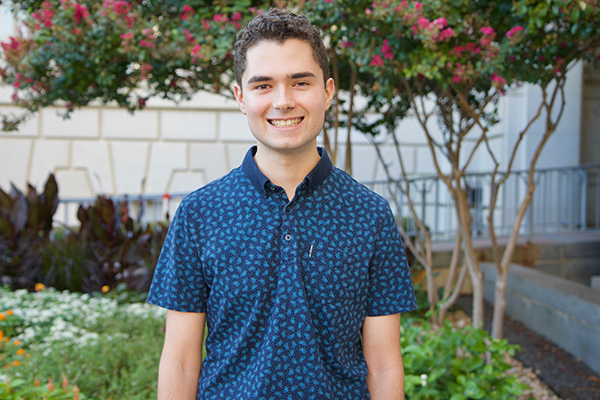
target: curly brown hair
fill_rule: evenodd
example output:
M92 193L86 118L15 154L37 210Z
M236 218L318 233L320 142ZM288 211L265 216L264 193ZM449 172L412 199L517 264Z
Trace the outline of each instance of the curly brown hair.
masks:
M298 39L306 42L311 46L314 59L319 65L323 73L324 83L330 78L329 60L325 46L320 35L320 30L310 23L305 16L295 14L289 11L273 8L266 13L258 15L243 28L240 31L237 35L235 44L234 67L235 78L238 85L242 87L242 76L246 68L246 54L249 49L262 41L273 41L281 43L288 39Z

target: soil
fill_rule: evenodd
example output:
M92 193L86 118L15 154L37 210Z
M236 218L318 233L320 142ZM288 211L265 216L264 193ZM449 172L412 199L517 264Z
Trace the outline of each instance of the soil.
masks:
M522 368L516 363L514 367L527 385L533 386L525 380L530 379L535 383L535 374L542 384L538 391L532 394L536 400L547 399L556 399L542 390L544 385L557 396L565 400L600 400L600 377L582 361L551 342L542 336L530 330L518 321L506 315L504 320L503 337L508 339L509 343L519 345L522 349L515 354L515 359L522 364ZM471 297L463 296L458 300L457 305L464 310L467 315L471 315L472 301ZM493 310L492 306L486 302L485 307L484 329L489 332Z

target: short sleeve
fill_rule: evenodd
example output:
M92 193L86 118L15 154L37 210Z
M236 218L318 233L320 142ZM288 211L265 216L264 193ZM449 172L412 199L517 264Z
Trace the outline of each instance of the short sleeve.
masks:
M193 203L184 199L176 212L165 239L154 274L148 297L147 302L170 310L186 312L205 312L209 289L204 280L198 242L200 238L198 234L198 217L189 217L196 214L189 211Z
M402 240L393 215L387 203L384 210L381 214L377 226L374 253L369 266L369 293L367 311L367 316L383 316L415 310L417 306L411 277Z

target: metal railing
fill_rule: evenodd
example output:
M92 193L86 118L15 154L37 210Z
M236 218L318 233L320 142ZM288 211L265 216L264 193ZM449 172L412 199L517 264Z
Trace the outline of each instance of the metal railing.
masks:
M600 230L600 164L590 164L571 167L538 169L535 173L536 190L521 227L521 234L527 235L573 231ZM430 231L433 240L450 240L455 236L457 229L457 219L452 196L442 180L436 176L411 178L407 180L413 204L417 214ZM143 223L164 221L167 215L172 216L186 193L171 193L168 199L163 195L110 196L115 203L126 203L131 217ZM495 210L495 224L497 236L507 236L512 229L517 210L525 194L528 171L513 171L501 187ZM492 173L474 173L465 175L464 182L468 187L468 196L471 207L472 225L471 230L474 237L485 237L489 236L488 221ZM394 182L384 181L364 182L364 184L388 200L395 214L408 225L409 234L414 233L414 225L407 198ZM55 221L68 227L79 225L76 215L79 204L87 205L96 201L95 197L74 199L60 199Z
M533 177L536 187L533 197L521 225L521 234L528 235L574 231L600 230L600 164L589 164L571 167L537 169ZM409 206L408 198L398 187L397 183L409 188L410 197L417 215L425 224L430 232L433 240L449 240L455 237L458 226L454 204L451 194L442 179L437 176L410 178L406 182L378 181L364 184L387 199L398 217L404 222L409 234L415 234L415 226ZM527 189L528 171L512 171L500 189L494 212L494 223L497 236L506 236L510 234L519 207ZM471 230L473 237L489 237L488 222L492 176L491 172L466 174L462 183L466 185L472 220Z

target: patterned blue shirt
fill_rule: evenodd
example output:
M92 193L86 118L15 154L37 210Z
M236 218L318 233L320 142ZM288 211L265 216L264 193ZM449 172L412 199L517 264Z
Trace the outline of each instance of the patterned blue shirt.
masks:
M401 239L388 203L332 164L326 152L319 148L321 159L296 190L295 198L289 201L283 188L275 186L259 170L253 158L256 151L254 147L248 151L241 167L188 195L182 202L175 215L162 250L148 298L150 303L172 310L207 313L208 334L206 344L207 354L202 366L196 399L318 399L361 400L369 398L366 382L367 368L361 345L361 330L365 317L386 315L410 311L417 307Z

